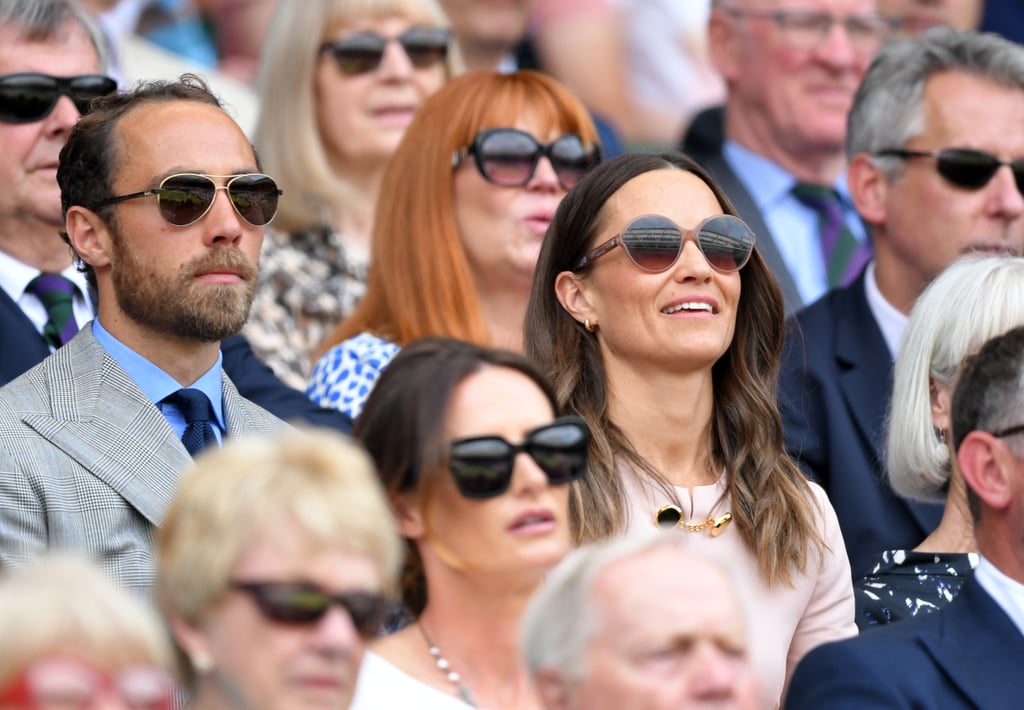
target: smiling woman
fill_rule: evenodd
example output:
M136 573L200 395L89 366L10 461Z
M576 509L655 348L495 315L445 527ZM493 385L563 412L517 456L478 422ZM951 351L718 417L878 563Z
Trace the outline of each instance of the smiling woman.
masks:
M751 656L759 675L763 707L778 706L786 679L800 657L820 642L855 634L850 571L835 514L820 487L807 481L784 452L775 389L783 336L782 300L777 284L754 246L754 236L701 166L685 156L633 154L615 158L588 173L559 206L540 255L526 319L526 350L547 368L565 409L584 418L593 433L589 475L573 488L571 511L574 536L579 543L661 526L687 530L693 547L728 563L752 595L755 619Z
M377 641L366 658L354 706L358 710L407 707L428 710L454 710L474 706L512 710L540 707L519 652L518 623L529 596L569 548L568 484L585 475L589 432L578 417L560 417L551 386L526 356L441 338L428 338L408 346L395 358L372 393L355 432L375 459L408 549L402 576L402 599L414 621L405 628Z

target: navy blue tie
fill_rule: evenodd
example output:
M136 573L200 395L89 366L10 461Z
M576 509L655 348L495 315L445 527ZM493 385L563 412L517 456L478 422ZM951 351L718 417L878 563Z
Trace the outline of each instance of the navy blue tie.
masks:
M217 446L217 440L211 422L213 415L212 407L208 398L201 390L184 388L166 397L164 401L175 405L183 415L186 423L186 427L182 436L182 442L190 454L194 457L208 446Z

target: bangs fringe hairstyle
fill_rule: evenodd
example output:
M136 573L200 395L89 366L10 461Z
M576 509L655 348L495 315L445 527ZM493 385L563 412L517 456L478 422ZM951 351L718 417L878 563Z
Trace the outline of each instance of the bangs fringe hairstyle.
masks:
M948 443L938 437L933 423L931 386L933 381L954 389L963 361L988 340L1024 324L1024 257L966 256L951 264L926 288L913 307L894 369L893 395L886 430L887 475L894 491L900 496L933 502L943 502L946 498L951 471Z
M156 613L137 598L102 575L99 569L89 561L62 553L51 553L25 568L5 570L0 581L0 689L5 688L30 662L52 655L77 654L103 670L142 663L152 664L173 672L174 662L170 640Z
M784 335L783 299L777 284L756 247L747 265L740 271L741 287L734 338L726 353L713 365L714 407L710 431L713 466L726 469L735 526L758 560L761 575L769 584L779 581L791 585L794 570L804 574L826 546L814 520L818 506L804 476L784 451L781 417L777 405L777 380ZM738 215L726 196L701 166L688 157L677 153L645 154L623 154L591 170L563 199L550 226L540 254L525 321L525 351L543 365L553 382L561 407L584 418L591 429L589 474L571 487L570 515L575 543L594 542L621 532L626 524L625 491L616 468L617 458L670 492L670 483L635 450L623 431L609 418L605 372L597 339L564 310L556 297L554 283L559 273L570 270L593 245L606 221L604 205L627 181L653 170L684 170L697 176L711 189L725 214Z
M474 279L455 223L452 158L455 152L470 145L477 133L485 129L514 126L527 110L556 132L579 134L586 146L599 143L596 130L585 107L558 82L538 72L523 71L507 74L478 70L453 79L424 102L411 123L384 174L375 217L366 294L353 314L339 325L321 346L317 356L340 342L366 331L402 346L426 336L441 335L488 346L492 339L480 309Z
M357 419L354 434L363 444L374 460L388 497L394 503L400 494L413 493L416 508L426 514L440 475L447 475L448 443L446 435L447 414L454 391L469 376L489 367L510 369L526 376L543 392L557 417L559 410L554 390L537 365L523 355L505 350L490 348L442 337L423 339L400 350L384 372L369 396L361 416ZM427 603L427 586L421 558L413 541L406 540L405 561L401 577L402 600L409 611L417 617ZM425 516L424 521L429 533L431 527L430 518Z
M328 220L329 206L350 196L348 185L331 168L317 118L315 78L321 56L320 48L332 32L360 21L402 18L414 25L449 28L447 19L437 0L303 0L299 2L277 2L263 47L260 71L260 106L254 141L270 173L284 191L273 227L285 233L294 233L322 224ZM446 72L449 79L462 71L462 61L454 41L450 44Z
M311 551L341 549L368 556L378 567L386 591L394 592L401 563L401 543L370 457L352 441L328 430L291 431L273 437L237 439L197 459L196 469L186 475L165 520L158 531L158 601L166 617L201 627L206 615L225 595L233 568L254 542L271 539L282 526L294 526L304 535Z

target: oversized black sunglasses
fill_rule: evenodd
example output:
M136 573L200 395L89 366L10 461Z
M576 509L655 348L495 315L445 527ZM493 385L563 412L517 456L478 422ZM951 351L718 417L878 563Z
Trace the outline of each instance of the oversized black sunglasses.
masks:
M502 186L514 187L526 185L532 178L541 157L546 156L551 163L561 187L567 190L574 186L587 171L601 162L600 148L596 144L587 148L578 134L564 134L548 144L541 143L528 132L513 128L496 128L482 131L476 135L471 145L455 153L451 164L456 167L470 155L474 156L477 169L488 182Z
M42 120L51 113L62 95L70 97L80 114L88 113L92 100L115 92L118 86L113 79L102 75L84 75L69 77L60 77L39 73L15 73L0 76L0 121L10 123L28 123Z
M389 614L394 609L394 601L383 595L370 592L349 592L338 594L330 594L317 585L307 582L280 583L276 582L230 581L230 588L248 593L254 599L259 610L267 619L288 624L313 624L323 618L332 605L338 605L345 609L351 618L355 628L362 638L369 639L379 634Z
M553 423L539 427L529 432L522 443L515 445L498 436L486 436L458 439L450 444L449 465L457 487L463 496L473 499L484 499L500 495L508 490L513 476L515 456L521 452L527 453L542 470L551 485L565 484L582 477L586 471L589 431L583 419L571 415L555 419Z
M1024 195L1024 159L1008 161L984 151L962 148L950 148L937 151L921 151L902 149L888 149L877 151L876 156L892 156L904 159L923 158L935 158L937 172L949 182L955 186L971 190L978 190L987 185L1000 167L1004 165L1009 166L1014 176L1018 190Z
M104 199L95 204L96 208L122 201L156 195L161 216L171 225L182 227L188 226L201 220L211 209L218 190L225 190L237 214L245 221L254 226L265 226L275 217L278 206L278 199L282 192L271 177L257 173L234 175L215 175L185 173L171 175L163 179L158 188L150 190ZM227 179L225 186L217 185L213 178Z
M360 32L321 45L320 52L330 52L342 73L349 75L355 75L375 71L382 61L388 42L392 40L376 33L368 32ZM414 67L423 68L444 62L447 58L450 39L450 31L444 28L432 27L413 27L393 39L398 42Z
M596 247L580 259L575 266L575 270L583 269L621 244L631 261L641 270L652 273L664 272L674 265L682 252L686 240L693 239L709 265L717 271L726 273L738 271L749 261L755 242L755 235L743 221L731 215L716 215L705 219L696 228L682 228L666 217L658 215L643 215L633 220L618 234L608 241Z

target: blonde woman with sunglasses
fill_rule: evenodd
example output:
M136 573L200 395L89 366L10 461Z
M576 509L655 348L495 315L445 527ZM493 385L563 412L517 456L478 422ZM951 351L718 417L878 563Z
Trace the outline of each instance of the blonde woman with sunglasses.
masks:
M732 567L751 598L754 623L750 655L759 677L762 708L777 707L795 663L815 645L856 634L850 570L836 516L821 487L807 481L784 451L775 389L783 336L783 305L779 288L755 246L756 240L719 188L696 162L680 154L633 155L615 157L587 174L559 206L540 255L526 320L526 351L548 369L565 409L584 418L593 433L589 474L572 488L571 515L576 543L661 527L684 530L692 546Z

